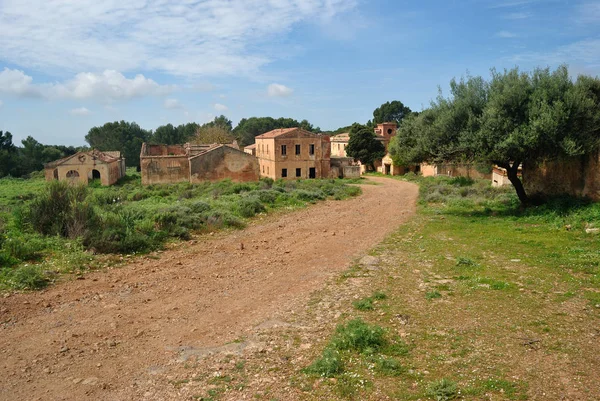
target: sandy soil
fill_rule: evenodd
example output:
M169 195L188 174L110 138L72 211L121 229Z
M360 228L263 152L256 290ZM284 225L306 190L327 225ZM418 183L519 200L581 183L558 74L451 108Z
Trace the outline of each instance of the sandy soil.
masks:
M0 299L0 400L57 399L81 400L170 399L174 395L159 388L167 382L155 380L157 376L168 378L170 370L180 368L190 355L201 356L213 347L236 346L236 340L275 316L304 307L310 293L318 289L414 214L418 189L416 185L382 178L370 178L381 185L362 185L363 195L347 201L327 201L292 213L259 218L246 230L205 236L178 248L160 253L160 260L145 256L124 267L86 274L85 279L65 282L42 292L10 295Z

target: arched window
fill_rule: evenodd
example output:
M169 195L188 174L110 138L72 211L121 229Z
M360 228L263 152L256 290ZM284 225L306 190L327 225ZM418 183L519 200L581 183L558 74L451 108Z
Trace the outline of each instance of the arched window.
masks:
M101 179L101 175L99 171L95 169L93 169L92 172L92 177L91 175L92 180L99 180Z
M71 180L75 180L79 178L79 173L75 170L71 170L66 173L66 178Z

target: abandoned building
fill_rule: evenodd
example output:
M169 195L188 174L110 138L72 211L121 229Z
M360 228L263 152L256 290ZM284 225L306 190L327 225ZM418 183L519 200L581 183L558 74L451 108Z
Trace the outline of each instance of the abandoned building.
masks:
M244 147L244 152L250 154L254 156L256 156L256 144L254 144Z
M142 180L142 185L184 182L194 183L206 181L215 181L225 179L230 179L234 181L255 181L259 179L258 161L255 157L242 151L234 144L221 144L199 145L188 144L180 145L154 145L143 143L140 156Z
M387 152L389 143L392 137L394 137L397 131L397 126L395 122L388 122L379 124L373 129L377 140L382 142ZM386 153L386 155L382 160L378 160L374 163L376 171L390 175L398 175L403 174L408 171L408 169L400 166L395 166L389 153ZM348 145L350 137L349 133L342 133L331 137L331 153L332 157L347 157L346 148ZM361 173L366 172L366 167L359 162L360 169Z
M116 183L121 177L125 176L126 169L125 160L119 151L107 151L103 152L94 149L89 151L81 151L67 157L48 163L44 165L45 178L49 181L54 180L65 180L87 184L90 180L98 180L103 185L107 186Z
M322 178L328 178L330 174L330 155L331 151L329 137L313 133L300 128L289 128L285 129L276 129L263 134L256 137L256 154L259 164L261 176L276 179Z
M559 160L549 161L536 164L525 163L523 167L523 183L527 193L531 196L538 196L542 197L562 195L567 195L579 197L586 197L596 201L600 201L600 149L591 154Z

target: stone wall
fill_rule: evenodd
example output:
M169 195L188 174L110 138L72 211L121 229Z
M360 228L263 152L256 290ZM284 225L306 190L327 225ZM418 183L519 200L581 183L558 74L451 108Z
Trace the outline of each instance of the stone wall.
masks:
M523 170L523 181L526 191L529 196L541 196L568 195L582 197L588 197L596 201L600 201L600 153L598 151L590 155L562 160L542 163L535 165L524 165Z
M190 158L189 162L190 174L190 182L195 183L205 181L213 181L225 179L230 179L237 182L252 181L257 181L260 175L258 161L255 157L242 151L226 146L220 146L204 153Z

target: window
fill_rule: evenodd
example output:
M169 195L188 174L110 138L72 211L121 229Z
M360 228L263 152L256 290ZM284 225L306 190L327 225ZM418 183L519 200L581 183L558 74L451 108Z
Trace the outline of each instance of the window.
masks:
M268 156L269 153L269 146L267 143L266 152Z
M271 173L269 171L269 166L267 166L267 174Z
M296 168L296 177L301 177L302 173L301 172L302 169L300 168ZM297 146L299 146L298 144Z
M314 144L310 144L309 147L309 155L314 156L315 152L315 146Z
M265 173L265 167L263 164L262 169L262 173Z
M281 173L281 177L283 178L287 177L287 168L283 168ZM284 144L283 146L285 146Z
M300 155L301 151L301 146L300 144L296 144L295 147L295 153L296 155Z
M287 146L285 145L281 145L281 154L282 156L286 156L287 152Z

